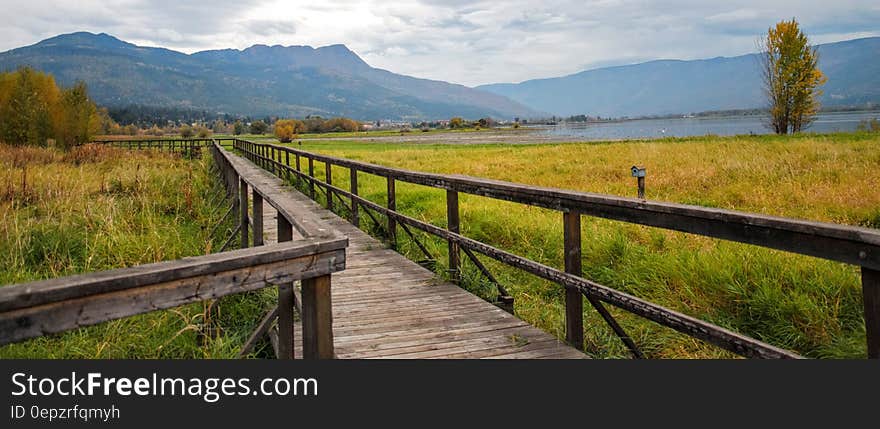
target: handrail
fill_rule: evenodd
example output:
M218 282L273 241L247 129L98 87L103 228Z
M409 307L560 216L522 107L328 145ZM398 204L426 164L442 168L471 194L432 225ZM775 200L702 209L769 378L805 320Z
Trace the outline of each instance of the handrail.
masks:
M105 271L71 276L0 287L0 344L5 344L39 336L66 331L107 321L263 288L271 285L325 276L344 269L346 239L310 239L301 241L239 250Z
M324 188L330 201L333 193L344 196L352 201L352 222L356 221L357 207L369 208L388 217L391 230L398 221L447 240L450 244L450 268L454 270L459 267L458 246L468 248L566 287L566 339L576 347L582 344L581 300L573 297L569 292L581 292L589 298L600 300L741 355L756 357L798 357L793 353L755 340L581 278L580 259L580 215L588 215L751 244L861 266L869 357L880 359L880 231L866 228L762 215L758 214L533 186L467 176L417 172L317 154L279 145L235 139L233 146L259 165L281 176L283 172ZM546 208L563 212L566 232L566 271L562 272L457 234L458 192ZM314 177L313 161L323 162L327 165L349 168L354 179L359 171L388 178L389 203L394 201L394 180L447 190L448 219L456 221L445 229L400 214L392 204L384 207L358 196L356 180L349 192ZM300 156L309 160L309 173L300 171ZM275 154L285 153L286 162L279 161ZM296 168L290 166L290 155L295 156Z

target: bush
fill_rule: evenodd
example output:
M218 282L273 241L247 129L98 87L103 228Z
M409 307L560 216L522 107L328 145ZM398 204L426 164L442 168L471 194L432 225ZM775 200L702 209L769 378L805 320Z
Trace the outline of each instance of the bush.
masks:
M180 134L182 138L192 138L194 134L194 132L193 128L188 125L183 125L180 129Z
M259 120L251 123L249 130L251 134L261 135L266 133L269 127L264 121Z
M274 134L281 143L290 143L297 135L305 130L305 124L301 121L293 119L284 119L276 121L274 129Z
M198 126L195 130L196 134L198 138L207 138L213 134L212 130L207 128L207 127L202 126Z

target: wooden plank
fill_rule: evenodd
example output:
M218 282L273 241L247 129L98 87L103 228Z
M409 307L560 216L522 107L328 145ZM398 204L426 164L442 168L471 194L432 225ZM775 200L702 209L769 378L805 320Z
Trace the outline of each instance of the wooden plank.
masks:
M352 200L350 208L351 216L350 222L357 228L360 228L359 206L356 201ZM354 195L358 195L358 171L354 168L350 168L350 192Z
M309 277L329 278L329 274L344 269L344 250L327 251L264 264L252 264L243 268L227 269L217 272L149 284L136 287L126 287L102 293L51 301L34 306L22 307L0 313L0 344L51 334L112 320L216 298L231 294L260 289L268 285L294 281Z
M389 176L387 179L387 209L393 212L396 211L396 200L395 179ZM392 249L397 249L397 232L396 221L394 217L388 217L388 239Z
M332 185L332 164L326 162L325 169L325 183L328 185ZM333 194L332 190L328 187L326 194L326 209L333 211Z
M565 272L580 277L582 273L581 244L581 220L580 213L575 211L563 212L564 226L564 258ZM584 346L583 325L583 298L580 291L572 286L565 286L565 315L566 341L575 348L582 350Z
M240 199L239 203L240 211L240 247L245 248L249 247L248 231L250 222L248 212L249 208L248 197L248 184L244 179L240 179L239 187L240 191Z
M460 234L460 214L458 192L451 190L447 190L446 195L447 219L447 228L451 233ZM448 252L450 276L453 282L458 283L460 280L460 271L461 267L460 252L458 244L454 241L448 240Z
M264 244L263 233L264 233L263 218L263 198L255 188L252 192L253 218L253 246L260 246Z
M302 291L303 321L303 355L305 359L334 359L333 339L331 297L330 291L331 287L331 276L322 276L305 279L301 282Z
M6 311L98 294L125 290L190 277L207 276L225 271L276 262L313 254L345 249L348 240L342 238L333 240L315 239L305 239L292 243L270 245L202 256L182 258L177 260L154 263L125 268L38 281L0 287L0 311ZM335 261L344 265L344 260Z
M276 357L280 359L295 359L295 327L294 308L295 310L294 286L292 282L278 284L278 338L276 350ZM292 225L284 217L279 215L277 218L277 239L279 243L292 240Z

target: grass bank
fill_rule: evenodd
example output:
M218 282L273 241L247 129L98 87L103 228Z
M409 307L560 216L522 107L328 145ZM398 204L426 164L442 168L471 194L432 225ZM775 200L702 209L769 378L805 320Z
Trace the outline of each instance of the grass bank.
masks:
M209 172L210 160L187 160L171 154L152 151L129 151L115 148L89 145L65 153L51 150L0 146L0 285L110 269L203 254L216 250L226 236L220 232L214 240L208 240L209 229L225 211L217 181ZM196 304L110 322L87 328L0 347L0 358L180 358L231 357L260 314L261 301L253 297L231 297L209 314L205 304ZM206 338L199 331L211 317L224 328L220 334Z
M599 142L528 146L388 144L353 141L304 142L296 148L405 169L477 176L529 184L632 197L636 188L628 168L635 164L647 167L647 195L649 199L880 228L880 191L874 185L880 178L880 135L855 133L830 135L703 137L649 141ZM583 218L584 277L814 358L854 358L866 356L859 275L855 267L751 246L594 218ZM480 197L465 196L461 203L463 234L555 267L563 267L561 214ZM563 292L559 287L486 260L498 279L515 295L518 316L563 338ZM614 310L622 324L651 357L726 357L727 353L644 320ZM441 190L399 183L397 205L403 212L437 225L445 225L445 200ZM626 357L626 351L589 305L585 311L587 352L599 357ZM376 202L384 202L384 180L363 175L359 182L361 194ZM495 292L470 269L468 288L489 298ZM428 238L430 250L444 263L445 244ZM347 186L349 172L336 168L333 183ZM423 258L417 248L405 242L402 250L415 259ZM323 177L323 166L316 162L318 177Z

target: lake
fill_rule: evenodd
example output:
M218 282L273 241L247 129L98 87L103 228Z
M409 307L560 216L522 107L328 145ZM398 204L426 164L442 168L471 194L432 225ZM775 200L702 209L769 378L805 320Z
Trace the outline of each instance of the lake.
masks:
M537 133L555 137L570 137L582 140L624 139L641 138L676 137L708 135L769 134L770 130L764 125L764 118L760 116L732 116L728 117L690 118L652 119L630 120L615 122L582 124L570 123L547 127L539 127ZM806 132L825 133L840 131L855 131L860 121L880 117L880 112L842 112L820 114Z

